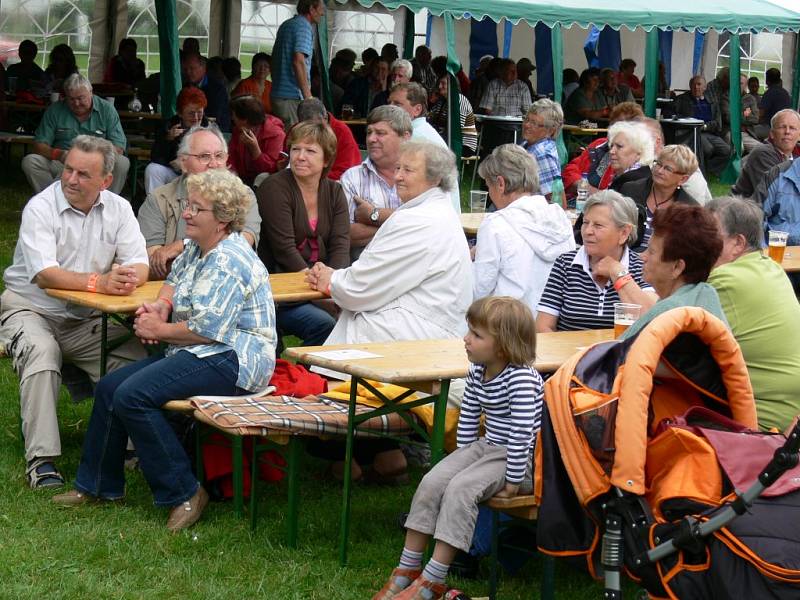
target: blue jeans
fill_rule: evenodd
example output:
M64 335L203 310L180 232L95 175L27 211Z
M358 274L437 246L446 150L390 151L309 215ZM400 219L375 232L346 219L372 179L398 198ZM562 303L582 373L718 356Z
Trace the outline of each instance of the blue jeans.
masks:
M92 412L75 483L76 490L93 496L108 499L117 499L124 496L124 465L127 437L131 438L138 454L140 466L154 496L155 505L176 506L188 500L197 492L199 484L192 470L190 460L161 409L166 402L195 395L240 395L248 392L236 386L239 368L237 356L232 350L200 359L185 350L170 356L155 355L109 373L98 382Z
M278 306L276 312L276 319L278 327L282 334L294 335L302 339L304 346L322 346L337 322L329 313L309 302L299 304L287 306Z

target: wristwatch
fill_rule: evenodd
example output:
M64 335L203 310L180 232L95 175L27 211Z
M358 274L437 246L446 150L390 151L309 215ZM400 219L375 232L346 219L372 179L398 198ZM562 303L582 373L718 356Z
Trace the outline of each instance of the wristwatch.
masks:
M618 272L614 274L612 283L616 283L617 280L629 274L629 270L623 267L618 271Z
M369 216L370 221L376 225L379 221L379 210L381 210L377 207L373 207L373 208Z

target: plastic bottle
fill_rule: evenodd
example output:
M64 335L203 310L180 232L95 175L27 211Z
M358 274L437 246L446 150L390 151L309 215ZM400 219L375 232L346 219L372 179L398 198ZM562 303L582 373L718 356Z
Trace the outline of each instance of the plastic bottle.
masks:
M564 190L563 183L560 177L552 181L551 188L551 194L550 203L563 207L565 207L564 198Z
M580 214L583 211L586 200L588 199L590 187L588 180L588 173L583 173L577 187L576 204L576 212Z
M134 95L131 101L129 102L128 107L132 112L140 112L142 109L142 103L137 94L137 91L134 87Z

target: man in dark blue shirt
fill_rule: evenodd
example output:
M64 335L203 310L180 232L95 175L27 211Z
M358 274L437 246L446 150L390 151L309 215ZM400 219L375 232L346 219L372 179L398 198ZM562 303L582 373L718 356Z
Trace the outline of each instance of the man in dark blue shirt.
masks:
M674 108L678 117L685 118L695 118L703 121L704 123L700 132L701 154L698 158L705 173L711 172L718 175L726 166L730 156L731 146L721 137L722 127L721 113L717 104L711 102L705 97L706 81L702 76L696 75L690 81L690 90L676 98ZM688 140L680 140L684 143Z
M216 123L223 132L231 132L231 122L228 93L224 85L213 79L208 77L205 58L197 54L187 54L183 60L183 68L186 75L184 84L191 84L199 88L205 93L208 104L205 110L205 116L215 119Z

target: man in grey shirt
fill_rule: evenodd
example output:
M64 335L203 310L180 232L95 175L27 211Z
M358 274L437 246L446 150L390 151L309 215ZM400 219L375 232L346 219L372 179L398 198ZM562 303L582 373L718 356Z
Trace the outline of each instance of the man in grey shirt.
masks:
M206 128L197 126L185 134L178 149L177 156L182 172L181 176L171 182L152 191L147 197L138 214L139 225L144 236L150 263L150 278L156 280L165 279L170 270L172 262L183 250L185 234L185 222L182 218L183 205L187 198L186 179L189 175L201 173L214 168L225 168L227 157L227 144L219 129L215 125ZM252 246L257 247L261 221L254 194L242 233Z

